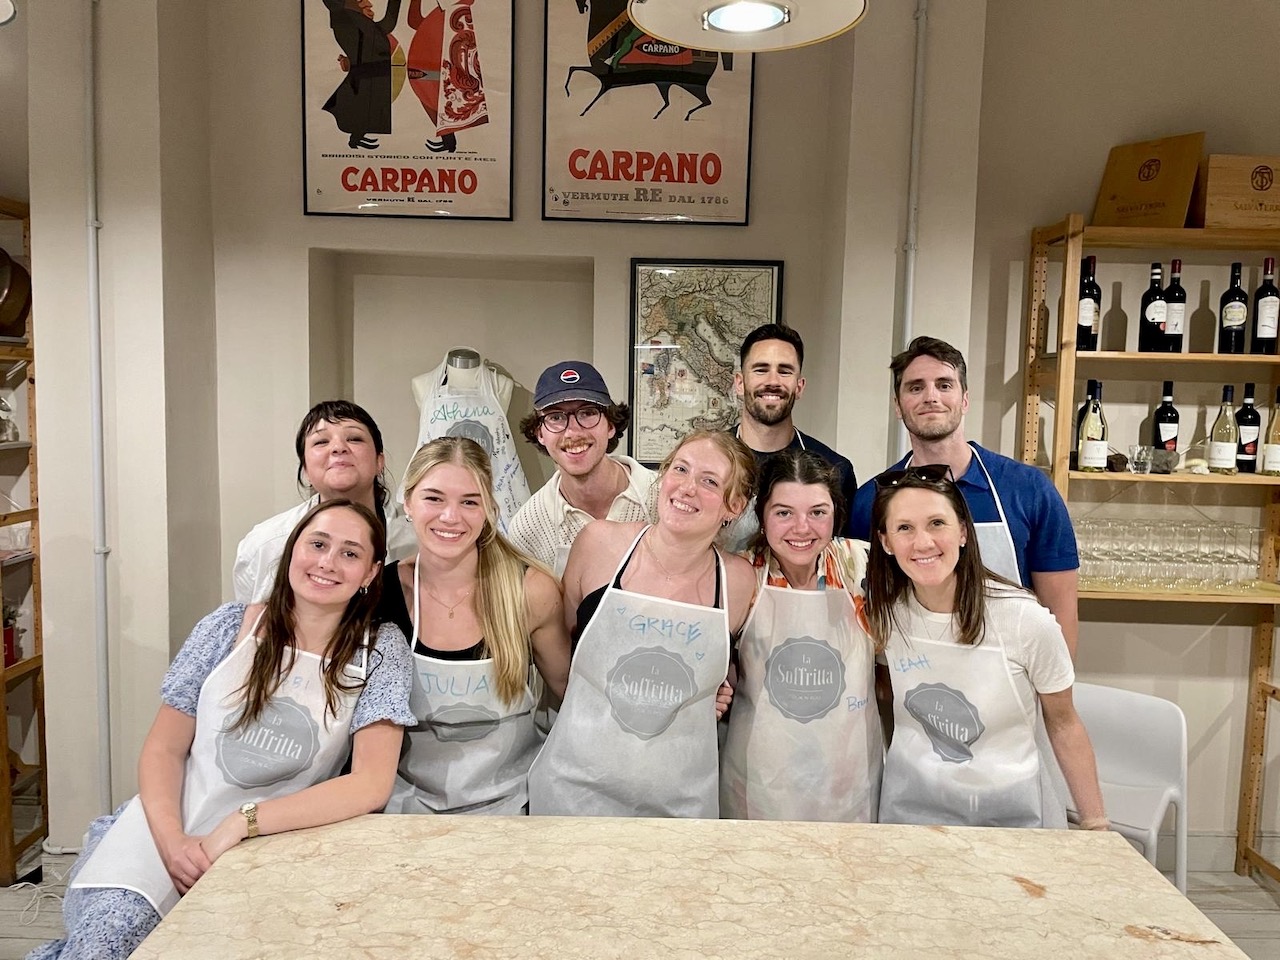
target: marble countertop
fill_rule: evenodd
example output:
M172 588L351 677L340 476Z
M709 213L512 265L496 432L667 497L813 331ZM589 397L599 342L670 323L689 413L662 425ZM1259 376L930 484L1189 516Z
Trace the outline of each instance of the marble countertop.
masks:
M132 956L142 958L469 958L754 958L882 957L959 958L1242 958L1244 954L1117 834L1058 831L696 820L379 816L244 842L223 856Z

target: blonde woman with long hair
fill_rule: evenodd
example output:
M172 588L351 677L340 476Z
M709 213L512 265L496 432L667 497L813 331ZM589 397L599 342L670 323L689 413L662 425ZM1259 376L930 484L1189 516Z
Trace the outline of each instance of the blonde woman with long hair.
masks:
M596 520L582 530L571 549L564 576L566 621L579 634L569 687L555 725L530 772L531 814L718 818L717 718L731 695L725 685L731 641L745 622L755 584L754 570L742 557L722 556L713 545L718 534L745 509L755 484L755 461L750 451L729 433L704 431L688 435L664 461L659 476L658 520L653 525Z
M481 446L466 438L450 437L431 441L417 450L406 471L402 489L406 516L419 544L414 560L389 564L384 574L382 616L401 627L413 650L415 681L410 705L419 723L408 731L387 813L522 814L528 809L527 772L542 739L534 723L534 699L529 687L531 662L555 696L563 696L569 670L569 647L559 586L549 573L500 534L489 457Z

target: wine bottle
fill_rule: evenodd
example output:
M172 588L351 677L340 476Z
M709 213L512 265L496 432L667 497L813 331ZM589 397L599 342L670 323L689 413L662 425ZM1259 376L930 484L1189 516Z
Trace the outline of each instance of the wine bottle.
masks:
M1156 450L1176 451L1178 442L1179 414L1173 403L1173 381L1163 381L1162 402L1153 415L1152 446Z
M1235 414L1238 436L1237 443L1236 464L1238 472L1251 474L1256 472L1258 445L1261 421L1260 416L1254 404L1255 384L1245 383L1243 403Z
M1078 409L1075 420L1075 429L1073 437L1073 451L1078 451L1080 444L1082 423L1085 415L1096 395L1096 389L1097 381L1093 379L1088 379L1084 401Z
M1101 291L1095 279L1096 257L1089 256L1082 259L1078 309L1077 351L1093 351L1098 349L1100 317Z
M1079 470L1086 472L1101 472L1105 471L1109 449L1108 442L1108 429L1102 406L1102 381L1094 381L1094 397L1089 401L1081 422L1077 452Z
M1280 318L1280 291L1274 283L1275 271L1275 258L1268 257L1264 259L1263 281L1255 293L1254 298L1251 352L1255 354L1275 355L1277 351L1277 329Z
M1165 351L1172 353L1182 353L1186 307L1186 292L1180 281L1182 263L1179 258L1171 261L1169 285L1163 290L1167 305L1164 343Z
M1236 456L1239 433L1233 408L1234 388L1231 384L1223 387L1221 409L1213 425L1207 446L1208 467L1212 473L1233 475L1237 473Z
M1270 476L1280 476L1280 387L1277 387L1275 403L1271 411L1271 419L1269 424L1265 442L1261 449L1261 473Z
M1167 319L1167 305L1162 285L1162 267L1160 263L1151 263L1151 280L1149 288L1142 295L1141 302L1138 350L1142 352L1165 352L1165 330Z
M1218 354L1243 354L1245 350L1245 326L1248 312L1247 307L1248 297L1241 285L1241 262L1234 262L1231 266L1231 282L1220 298L1218 348Z

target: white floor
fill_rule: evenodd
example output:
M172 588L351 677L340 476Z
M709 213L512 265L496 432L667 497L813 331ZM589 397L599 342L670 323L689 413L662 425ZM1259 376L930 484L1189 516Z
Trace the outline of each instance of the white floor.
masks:
M1189 874L1188 897L1201 910L1253 960L1280 960L1280 889L1229 873L1203 873ZM60 936L62 931L61 904L54 896L62 892L65 881L60 882L74 859L69 856L45 856L44 883L38 893L30 888L0 889L0 960L18 960L39 943Z

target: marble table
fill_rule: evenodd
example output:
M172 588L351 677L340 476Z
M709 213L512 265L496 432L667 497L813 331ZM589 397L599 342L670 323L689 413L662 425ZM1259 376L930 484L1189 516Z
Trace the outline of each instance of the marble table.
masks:
M134 954L134 958L308 958L557 958L890 958L1197 958L1245 958L1230 940L1116 834L1060 831L685 820L370 816L341 824L246 841L223 856Z

